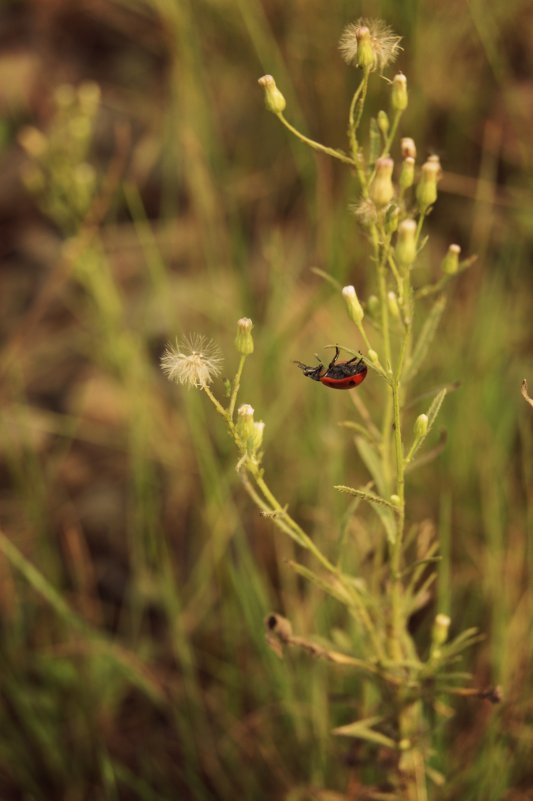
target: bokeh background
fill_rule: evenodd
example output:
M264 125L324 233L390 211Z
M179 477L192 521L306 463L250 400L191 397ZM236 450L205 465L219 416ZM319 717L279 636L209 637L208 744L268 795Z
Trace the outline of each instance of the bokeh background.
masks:
M452 704L437 740L435 763L449 777L438 798L520 801L533 798L532 610L533 411L519 395L521 378L533 379L532 345L533 257L533 10L528 0L423 0L360 2L296 0L3 0L0 9L0 523L0 794L3 799L271 800L363 798L358 784L371 769L367 752L330 736L332 725L357 717L365 693L356 681L302 654L279 660L264 643L263 617L273 609L289 616L299 634L328 634L343 621L333 603L295 578L285 561L300 555L254 510L240 488L231 444L205 396L169 385L157 366L165 342L191 330L213 337L226 353L225 375L231 376L238 362L233 343L237 318L254 319L256 352L248 362L241 395L265 422L266 467L275 491L324 548L329 549L346 522L347 499L334 493L333 484L367 480L348 431L337 424L355 415L350 399L306 382L290 360L312 361L314 353L334 341L358 348L336 292L312 270L317 267L368 296L372 289L366 244L348 208L354 197L353 178L342 166L303 148L265 111L257 77L272 72L288 101L287 117L317 140L344 148L347 108L356 77L338 58L337 41L344 25L360 16L383 17L405 40L398 66L409 77L410 101L401 132L416 139L421 157L437 152L445 169L423 269L437 274L440 259L451 241L479 259L456 283L418 389L424 393L445 382L460 383L441 413L448 440L440 458L411 477L409 496L412 522L423 520L443 538L439 583L416 623L423 637L435 611L448 611L457 630L476 625L487 636L464 661L477 686L502 685L501 705L469 700ZM58 105L71 110L72 90L88 81L101 90L89 152L78 152L67 114L58 126ZM22 132L29 125L55 140L61 181L37 184ZM374 113L386 103L387 84L376 77L370 103ZM370 377L360 391L371 406L381 390ZM82 201L84 179L99 188L88 207Z

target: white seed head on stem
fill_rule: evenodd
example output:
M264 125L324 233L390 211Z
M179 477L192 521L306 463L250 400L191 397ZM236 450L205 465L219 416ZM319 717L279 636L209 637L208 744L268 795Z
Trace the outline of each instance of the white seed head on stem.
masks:
M197 388L203 388L210 384L216 376L220 374L223 361L221 351L216 343L204 336L197 334L191 334L181 340L176 340L175 344L167 346L160 363L161 367L167 378L175 383Z
M346 63L368 69L381 71L396 59L401 49L400 45L401 37L394 34L391 28L379 19L371 19L362 18L346 26L339 41L339 48L342 57Z

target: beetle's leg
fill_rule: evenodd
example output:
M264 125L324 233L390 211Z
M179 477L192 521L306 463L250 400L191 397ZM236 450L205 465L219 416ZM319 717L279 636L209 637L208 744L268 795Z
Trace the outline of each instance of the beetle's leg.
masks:
M340 353L339 348L338 346L335 346L335 354L332 360L328 366L328 370L332 368L335 364L338 358Z
M364 362L363 356L362 355L360 351L359 353L352 358L348 361L345 363L349 365L358 360L358 364Z

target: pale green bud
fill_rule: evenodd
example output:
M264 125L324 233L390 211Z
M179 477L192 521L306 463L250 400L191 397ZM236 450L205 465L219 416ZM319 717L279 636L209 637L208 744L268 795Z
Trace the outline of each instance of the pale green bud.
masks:
M396 294L392 291L389 291L387 295L387 300L389 311L392 317L400 321L400 311Z
M369 349L368 352L368 356L371 361L377 366L381 363L380 362L378 354L374 349Z
M400 210L398 205L392 202L387 208L385 214L384 221L384 225L385 231L389 236L396 231L398 227L399 222Z
M371 183L369 193L371 199L378 208L383 208L391 201L394 195L394 189L392 181L392 175L394 163L389 157L379 158L376 164L376 173Z
M253 338L251 333L253 326L252 320L248 318L240 318L237 323L237 333L235 341L235 345L238 352L242 355L251 355L254 351L254 345Z
M254 408L249 404L242 404L238 410L238 415L236 427L238 435L245 444L248 442L249 438L253 437L255 433L253 415L254 417Z
M358 28L356 35L357 41L357 66L363 69L372 69L375 62L375 55L371 40L371 36L369 28L363 25Z
M440 158L437 154L433 154L429 156L428 155L427 161L430 163L437 165L438 169L437 174L437 181L439 181L442 176L442 168L440 160Z
M437 648L442 645L447 641L451 620L449 616L445 614L439 613L435 618L432 631L432 644Z
M251 455L255 455L262 444L265 425L263 421L255 422L253 418L254 414L254 410L252 406L248 404L244 404L239 407L236 428L237 433L246 451Z
M399 185L402 190L406 190L412 186L414 182L415 168L415 161L414 157L408 156L403 160L399 178Z
M264 421L259 421L253 423L253 433L250 439L250 443L253 453L257 452L260 448L262 444L265 425Z
M426 436L428 429L429 419L427 414L420 414L416 419L414 427L414 431L416 439L421 439Z
M455 244L449 245L448 251L441 263L441 269L444 274L451 275L457 273L459 266L459 258L461 251L460 245Z
M399 224L398 233L395 249L395 255L399 266L405 268L413 264L416 259L417 252L416 237L416 230L417 226L415 221L411 219L405 219Z
M414 141L411 137L403 137L400 142L401 154L404 159L409 158L416 159L416 145Z
M390 500L395 506L400 507L401 505L401 498L397 494L393 494L390 496Z
M441 169L439 163L433 160L428 159L422 166L421 173L416 194L418 203L420 210L424 211L434 204L437 198L437 181L440 176Z
M392 86L391 104L393 109L397 111L402 111L406 109L408 104L407 81L405 76L400 72L395 75L393 79Z
M342 294L345 300L348 313L351 320L357 325L361 323L364 317L364 311L359 301L354 287L350 285L351 286L345 286L342 290Z
M253 418L254 412L253 408L248 404L244 404L238 408L238 417L236 426L236 430L245 451L251 456L255 456L262 443L265 424L261 421L255 422Z
M279 114L284 111L286 105L286 101L284 97L277 87L274 78L270 75L266 75L257 80L259 84L264 90L264 95L265 105L268 110L275 114Z
M390 126L389 120L388 116L384 110L379 110L377 117L377 124L379 129L384 136L386 136L389 130Z

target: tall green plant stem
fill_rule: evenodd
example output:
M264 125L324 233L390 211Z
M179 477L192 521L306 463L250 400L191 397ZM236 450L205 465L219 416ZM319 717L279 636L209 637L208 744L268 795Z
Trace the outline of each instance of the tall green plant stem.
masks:
M273 514L276 525L305 549L309 550L326 571L331 574L341 583L351 599L358 618L366 631L373 646L375 658L379 665L385 663L386 656L377 633L375 625L368 611L351 584L347 582L339 569L329 561L305 531L292 518L285 507L280 503L264 479L262 468L256 458L248 454L232 418L245 357L242 356L234 382L234 388L228 409L225 409L206 384L203 389L218 413L222 416L235 443L243 455L241 460L247 472L252 477L259 494L246 478L243 483L251 498L263 512Z
M392 583L391 602L392 629L390 644L391 657L398 660L402 658L402 629L403 625L402 614L402 589L401 572L403 539L405 519L405 482L403 448L401 431L400 394L400 380L397 372L392 379L392 396L394 440L396 459L396 494L398 498L398 509L395 540L392 545L391 560L391 579Z

